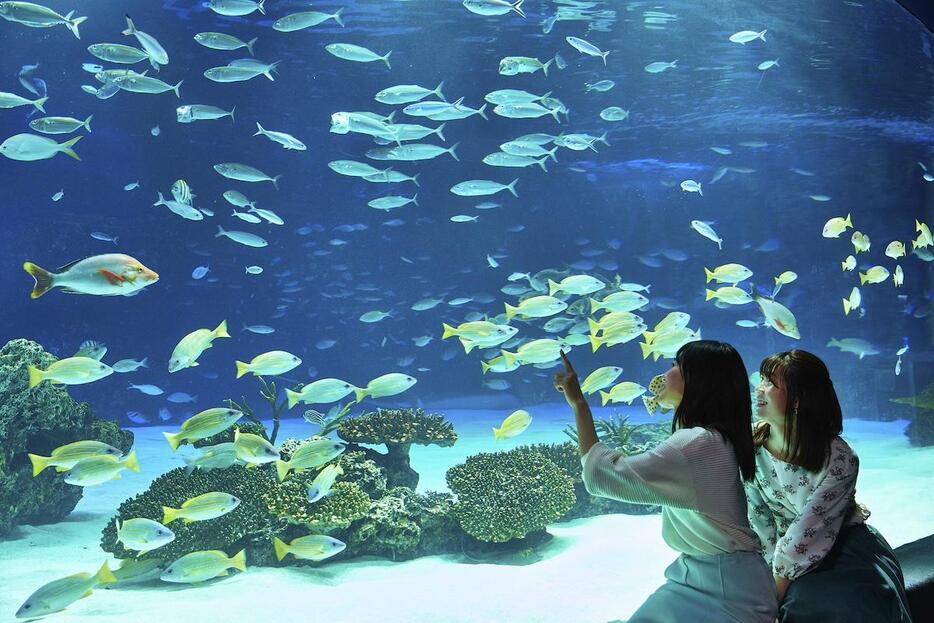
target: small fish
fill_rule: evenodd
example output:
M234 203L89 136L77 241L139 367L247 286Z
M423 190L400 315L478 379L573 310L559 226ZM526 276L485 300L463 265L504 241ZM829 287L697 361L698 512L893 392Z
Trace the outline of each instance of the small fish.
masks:
M195 441L206 438L223 431L229 428L243 416L242 412L233 409L217 407L205 410L189 418L182 424L181 429L178 433L163 432L173 451L177 450L178 446L185 441Z
M40 297L53 288L60 287L68 293L110 296L118 295L129 296L158 280L158 275L131 256L120 254L105 254L90 257L66 265L58 269L59 272L50 272L30 262L23 264L24 270L34 278L35 284L30 296L34 299Z
M695 192L702 196L703 196L702 187L701 183L689 179L681 182L680 186L683 191L688 192Z
M826 238L837 238L849 228L853 227L850 213L845 217L835 217L828 220L825 224L822 230L822 236Z
M416 384L417 379L409 375L401 373L389 373L371 380L365 388L354 388L355 398L358 403L367 397L376 398L391 396L399 394L407 390Z
M161 581L179 583L196 583L205 581L228 573L227 569L234 568L242 571L246 570L246 549L229 558L225 552L218 550L195 551L185 555L175 561L164 570L160 576ZM231 2L235 0L211 0L212 6L220 2ZM259 0L261 5L263 0Z
M381 61L385 63L388 69L392 69L388 59L392 52L392 50L381 56L367 48L353 44L341 43L333 43L325 46L326 51L335 56L342 59L357 62L366 62Z
M54 202L58 202L60 200L64 197L64 190L60 190L51 196L51 198Z
M119 518L115 518L114 523L117 532L116 541L121 543L127 549L138 551L138 556L146 552L154 550L165 545L174 540L175 534L165 526L158 522L147 518L133 518L120 522Z
M44 585L31 594L15 613L17 619L33 619L64 610L73 603L91 594L92 590L97 587L115 583L118 581L105 562L97 573L79 573L55 580ZM74 28L77 37L77 24ZM55 13L47 8L50 13ZM1 11L0 16L5 16Z
M131 191L135 189L139 188L140 185L138 181L137 181L126 184L124 187L124 191Z
M117 458L123 454L119 449L105 443L94 440L82 440L63 445L56 448L51 452L49 457L28 453L27 455L33 467L33 477L37 476L48 467L53 466L59 471L66 471L82 460L97 456L106 455Z
M532 417L526 410L516 410L505 419L499 428L493 427L494 440L496 441L517 436L526 430L532 422Z
M252 373L256 376L272 376L284 374L292 370L296 367L301 364L302 360L298 357L285 351L277 350L273 350L256 356L248 363L240 361L236 361L236 378L240 378L246 374Z
M155 396L161 395L165 392L157 386L150 384L141 384L139 385L130 383L128 387L130 389L134 389L146 395Z
M78 357L89 357L100 361L108 350L105 344L92 340L86 340L80 344L78 349L73 356Z
M183 369L198 365L197 360L206 349L211 348L215 339L222 338L230 338L227 328L226 320L222 320L216 328L212 330L206 328L198 329L189 333L180 340L173 350L168 365L168 372L173 373Z
M157 137L161 134L161 130L158 124L151 128L150 132L152 136Z
M128 469L134 472L140 472L135 451L124 457L117 457L106 454L88 458L79 461L65 473L64 481L68 484L84 487L98 485L120 477L120 472Z
M654 74L661 73L667 70L672 68L676 68L677 58L675 61L669 62L654 62L649 64L644 67L644 71Z
M606 56L611 52L609 51L604 52L589 42L578 37L568 36L566 39L567 43L582 53L590 56L601 57L605 67L607 63Z
M275 330L272 326L257 324L259 325L249 325L243 324L242 330L257 334L271 334L275 332Z
M163 515L162 524L167 525L178 519L183 519L185 524L217 518L231 512L238 507L241 501L237 496L223 492L209 492L186 500L180 508L162 507Z
M277 559L282 561L289 553L299 559L317 561L321 561L334 556L338 554L346 548L346 544L336 538L325 535L309 535L297 538L287 544L277 537L273 537L274 548ZM522 0L517 0L520 4Z
M338 461L338 464L328 465L321 470L307 490L307 499L309 503L314 503L329 495L337 478L344 473Z
M759 32L748 30L735 33L728 38L732 43L745 44L760 38L764 42L766 41L765 36L767 29Z
M141 360L127 359L123 359L116 362L111 366L115 372L124 373L134 372L140 368L148 368L148 358L144 358Z
M174 392L165 398L167 401L178 404L193 403L197 402L197 396L192 396L184 392Z
M698 232L702 236L718 244L718 249L722 250L722 243L723 241L712 228L710 223L697 220L691 220L691 228Z
M57 153L63 153L76 160L81 161L80 157L71 148L84 136L77 136L60 144L47 137L24 133L9 137L0 144L0 154L10 159L20 161L35 161L53 158Z
M191 275L192 279L199 280L206 276L211 269L207 266L199 266L192 270Z
M45 370L41 370L35 366L30 364L28 368L29 388L33 388L44 381L48 381L54 384L75 385L89 383L99 380L113 373L113 369L94 358L88 357L71 357L58 360L48 366Z

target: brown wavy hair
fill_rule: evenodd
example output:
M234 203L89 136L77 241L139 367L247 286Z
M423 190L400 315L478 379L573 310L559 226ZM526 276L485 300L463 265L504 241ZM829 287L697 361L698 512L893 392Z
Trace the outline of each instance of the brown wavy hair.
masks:
M785 444L782 451L786 461L799 466L811 472L817 472L825 465L830 453L831 441L842 433L842 413L829 371L822 360L810 352L796 349L775 354L765 358L759 368L761 377L786 390L787 398L785 414ZM769 436L769 424L761 423L754 432L754 440L757 447L765 444Z

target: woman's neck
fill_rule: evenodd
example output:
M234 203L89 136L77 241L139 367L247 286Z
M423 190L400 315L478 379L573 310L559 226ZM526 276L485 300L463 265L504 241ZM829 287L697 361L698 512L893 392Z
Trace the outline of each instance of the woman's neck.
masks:
M784 460L786 444L785 431L783 426L770 423L769 428L769 436L766 442L766 448L775 456L781 460Z

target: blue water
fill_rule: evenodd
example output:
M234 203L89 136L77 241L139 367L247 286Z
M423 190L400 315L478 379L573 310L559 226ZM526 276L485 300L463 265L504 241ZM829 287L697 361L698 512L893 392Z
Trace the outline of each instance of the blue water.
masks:
M0 161L5 226L0 231L2 338L29 337L60 357L70 355L88 338L107 344L106 362L148 356L151 368L71 389L103 417L122 418L131 410L159 424L158 409L169 407L173 421L228 397L255 396L255 380L234 380L234 362L279 348L304 359L279 385L333 376L361 385L387 371L407 372L419 382L394 404L531 405L553 398L549 371L526 366L506 375L481 375L477 350L467 356L453 340L440 341L441 322L462 323L470 313L496 314L518 298L499 292L510 273L558 269L651 285L651 305L639 312L651 327L673 308L692 314L691 327L738 346L751 373L767 353L799 346L821 355L831 367L847 416L894 418L888 398L918 393L931 379L930 264L914 255L893 261L882 252L894 238L911 245L915 218L931 221L930 189L917 162L933 164L931 36L894 2L771 3L591 2L580 13L589 20L549 21L557 14L568 16L573 3L525 2L527 16L477 17L455 1L348 1L314 6L327 14L343 6L344 29L331 21L295 34L274 32L270 23L306 4L268 1L267 16L221 17L198 2L49 2L51 7L88 16L78 41L63 27L33 29L2 21L1 89L27 95L15 78L22 64L36 64L49 89L48 114L93 117L92 130L75 146L81 163L62 156L38 162ZM446 124L446 146L459 142L460 163L446 155L419 163L382 163L419 178L421 184L376 184L338 175L326 166L333 159L367 160L368 136L328 132L333 111L396 112L397 121L422 123L373 100L375 92L397 83L435 87L443 79L445 96L479 108L486 92L504 87L553 94L570 109L567 121L471 117ZM181 96L125 93L100 101L79 88L97 82L80 63L103 63L84 51L93 42L137 43L121 34L128 10L139 28L159 39L171 58L157 76L172 84L182 79ZM19 268L25 259L50 269L82 257L113 251L129 253L160 274L161 280L135 297L67 296L56 290L37 300L27 298L32 280ZM761 319L756 304L719 309L704 299L703 268L736 261L752 268L755 288L770 290L774 276L791 269L800 276L776 297L797 315L800 342L767 328L739 329L737 319ZM549 170L492 168L479 161L505 141L531 132L607 134L608 145L585 151L559 150ZM858 255L859 267L903 265L906 285L896 291L891 281L862 287L864 312L843 316L841 301L858 282L856 272L842 273L839 262L853 252L848 231L836 241L820 237L826 219L847 214L872 240L871 252ZM256 58L281 62L276 79L217 85L201 75L204 70L248 55L202 48L191 36L207 29L257 41ZM570 355L582 371L610 364L624 367L623 379L646 383L669 364L642 360L636 341L591 354L585 345ZM189 330L216 325L225 318L233 335L202 355L199 367L170 375L165 367L173 347ZM199 206L217 214L200 222L186 221L151 203L180 177L190 184ZM243 224L220 195L226 189L237 189L286 220L283 226ZM557 52L569 63L566 69L511 76L497 74L499 59L510 54L552 59ZM458 181L480 177L507 183L518 176L518 196L458 197L447 190ZM282 177L279 188L224 180L211 166L233 160ZM337 59L323 49L332 42L355 43L391 55L392 68ZM189 102L236 109L236 120L176 123L175 107ZM865 338L882 352L862 359L826 346L830 338ZM218 226L260 233L271 244L256 250L214 236ZM305 152L289 151L254 133L255 124L293 134L309 146ZM0 110L0 139L27 130L26 108ZM419 203L386 213L366 207L370 198L418 193ZM411 303L424 297L474 297L471 303L414 313ZM572 34L611 51L606 63L579 53L563 40ZM688 227L692 219L711 221L724 242L723 252ZM730 43L733 31L768 28L767 42ZM597 116L607 105L630 109L630 119L610 124ZM127 382L156 384L167 392L156 398L126 389ZM677 16L659 29L646 27L646 10ZM659 75L642 71L648 62L678 60L677 67ZM585 92L584 84L605 78L617 82L609 93ZM539 322L518 324L520 337L547 337ZM197 404L181 406L164 401L174 391L198 396ZM393 316L373 325L356 320L370 310L390 311ZM276 333L261 336L239 330L243 324L271 324ZM752 170L709 182L722 165ZM703 182L704 196L681 191L685 178ZM896 378L894 352L906 343L911 347ZM482 383L494 376L510 382L507 390L491 390ZM90 238L92 230L119 236L118 246ZM450 223L455 213L479 216L478 222ZM503 205L490 211L473 207L486 199ZM261 276L243 274L250 263L266 268ZM425 348L414 347L412 337L434 336ZM211 268L201 281L190 276L198 265ZM756 65L774 58L781 64L763 72ZM325 338L337 343L324 351L314 346ZM732 155L718 155L710 146L729 147Z

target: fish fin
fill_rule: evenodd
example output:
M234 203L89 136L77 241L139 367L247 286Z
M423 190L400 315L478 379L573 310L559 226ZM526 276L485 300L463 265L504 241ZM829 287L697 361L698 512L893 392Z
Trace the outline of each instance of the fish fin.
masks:
M511 183L506 186L506 189L510 191L514 196L518 198L518 195L516 190L515 189L515 185L519 180L519 178L515 178Z
M261 14L266 15L264 4L265 0L259 0L257 7Z
M127 35L131 35L135 34L136 30L135 26L132 20L128 14L125 14L126 19L127 23L127 28L121 34Z
M521 8L521 6L525 0L517 0L512 6L512 10L522 17L527 17Z
M343 6L341 8L337 10L335 14L331 15L331 16L335 21L337 23L343 28L345 26L340 16L343 10Z
M120 285L128 280L125 277L104 269L99 269L97 272L102 276L112 285Z
M460 160L455 151L456 149L459 145L459 143L456 143L446 151L456 160L454 161L460 161Z
M40 111L44 113L46 112L43 106L48 99L48 97L41 97L31 103Z
M87 16L83 16L71 19L66 18L66 25L76 38L80 40L80 36L78 28L80 24L87 20ZM71 15L72 12L68 14Z
M33 477L35 477L45 469L48 467L49 463L52 459L51 457L44 457L39 455L28 453L28 457L32 463L33 469ZM32 371L35 367L30 367L29 373L30 375L30 387L33 387L32 378L33 374Z
M34 278L35 282L34 287L30 295L31 299L36 299L50 290L54 285L54 274L30 262L26 262L22 265L25 271Z
M281 561L288 553L288 545L277 537L273 537L273 543L276 556L277 560Z
M442 101L447 101L445 97L442 92L443 84L444 86L444 81L441 81L436 88L431 92L433 93L439 97Z
M387 68L391 69L391 66L388 59L392 52L392 50L388 51L385 55L379 58L386 64Z
M253 45L258 41L258 37L254 37L254 38L247 42L245 44L251 56L255 56L254 53Z
M446 124L446 122L444 123L433 131L441 138L441 140L446 142L446 140L442 132L442 131Z
M543 72L545 77L547 77L548 73L548 69L553 61L555 60L553 58L542 65Z
M238 379L240 378L249 372L249 364L245 363L240 360L235 361L236 369L236 378Z
M175 93L177 98L180 98L180 93L179 89L180 85L184 82L181 79L179 82L172 87L172 89Z
M91 127L90 125L93 115L89 115L86 119L83 124L85 128L88 133L91 133Z
M255 136L264 134L265 130L264 130L259 122L256 122L257 130L252 136Z
M477 112L484 120L489 120L489 119L485 113L485 110L488 104L484 103Z
M278 175L274 176L271 181L276 189L277 190L279 189L278 184L278 180L282 177L282 173Z
M140 467L138 463L137 456L135 450L128 455L124 462L125 466L132 471L136 472L140 472Z
M358 403L362 401L366 397L367 393L366 388L354 388L355 397L355 401Z
M277 478L280 483L284 481L290 470L289 462L281 460L277 460L276 463Z
M220 324L217 326L213 332L215 338L230 338L227 327L226 320L222 320Z
M237 106L233 106L233 107L229 114L233 122L235 123L235 119L234 115L236 107Z
M71 149L77 142L83 138L83 136L78 136L58 145L61 152L81 162L81 158Z
M177 450L182 440L180 437L180 433L175 434L167 432L163 432L163 434L172 448L173 452Z
M494 441L499 441L499 440L501 436L501 430L503 429L494 427L492 428L494 437Z

